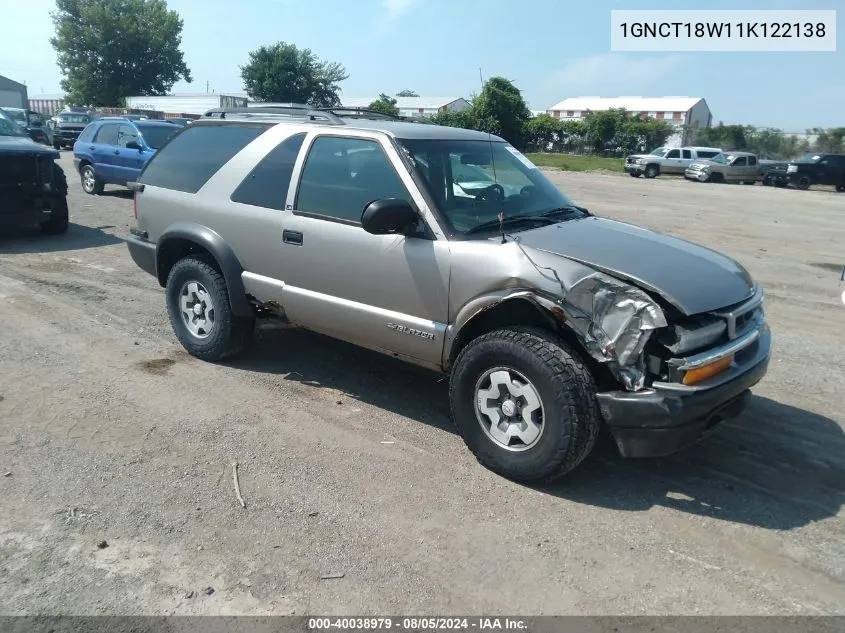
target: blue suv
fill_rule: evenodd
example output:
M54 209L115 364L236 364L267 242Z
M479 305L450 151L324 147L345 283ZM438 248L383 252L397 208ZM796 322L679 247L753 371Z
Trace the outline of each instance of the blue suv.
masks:
M80 175L83 189L87 194L101 194L105 184L125 185L129 182L136 180L145 165L160 147L183 128L165 121L145 120L134 121L121 118L101 118L90 123L80 135L73 148L75 168Z

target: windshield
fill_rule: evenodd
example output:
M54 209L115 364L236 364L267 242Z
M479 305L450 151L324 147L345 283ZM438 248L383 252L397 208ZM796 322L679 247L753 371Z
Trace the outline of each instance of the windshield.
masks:
M719 153L709 159L710 161L722 164L727 164L731 157L723 153Z
M662 156L667 150L667 148L663 147L659 147L649 153L651 154L650 155L658 156Z
M177 132L179 131L179 127L167 125L152 125L136 124L137 129L139 130L144 140L149 147L153 149L158 149Z
M806 154L797 159L794 160L794 162L799 163L814 163L819 161L823 157L818 154L809 153L811 154Z
M16 123L24 127L28 126L27 125L27 121L25 111L21 110L11 109L3 109L4 113L11 119Z
M2 109L0 109L0 136L25 136L24 132L19 125L14 122L6 115Z
M86 124L90 123L91 119L89 115L85 114L69 113L59 114L58 118L61 122L68 123Z
M407 139L400 141L411 159L425 186L453 232L467 234L477 227L496 221L499 213L509 220L520 217L536 217L564 208L572 208L572 213L567 218L584 217L584 213L574 208L573 203L554 186L533 163L511 146L503 142ZM519 225L508 226L508 231L517 230ZM493 226L490 230L496 232L499 226Z

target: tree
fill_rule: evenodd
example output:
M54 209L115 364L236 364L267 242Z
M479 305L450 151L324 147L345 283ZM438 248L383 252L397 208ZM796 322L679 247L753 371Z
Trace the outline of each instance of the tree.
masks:
M176 11L168 11L165 0L56 0L56 11L51 13L56 33L49 41L57 53L57 62L64 76L61 86L70 102L92 106L122 106L127 95L165 95L179 79L191 82L191 75L180 49L183 22Z
M587 133L587 140L595 152L603 152L614 138L625 121L625 109L608 109L610 110L590 111L584 119Z
M399 92L398 92L396 96L401 97L419 97L419 94L412 90L406 89Z
M512 82L502 77L493 77L485 83L481 92L472 102L471 107L474 112L475 129L497 134L519 149L523 149L525 145L526 126L531 117L520 91Z
M537 116L529 120L526 126L526 146L532 151L547 152L555 148L555 144L559 141L562 132L561 121L545 113Z
M340 88L338 84L348 78L347 70L339 63L320 60L308 49L298 49L295 45L281 42L268 46L263 46L249 53L249 62L241 68L241 74L248 96L255 101L305 103L319 107L332 107L340 105L340 99L338 95Z
M369 108L386 114L395 116L399 114L399 110L397 106L397 99L391 97L385 93L381 93L378 99L369 104Z

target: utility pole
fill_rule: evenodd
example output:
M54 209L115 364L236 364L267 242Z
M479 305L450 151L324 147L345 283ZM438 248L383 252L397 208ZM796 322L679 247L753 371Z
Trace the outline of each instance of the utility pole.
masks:
M484 82L482 72L482 70L479 66L479 75L481 84L481 88L483 91L484 87Z
M208 94L209 90L209 82L207 79L206 84L206 91Z

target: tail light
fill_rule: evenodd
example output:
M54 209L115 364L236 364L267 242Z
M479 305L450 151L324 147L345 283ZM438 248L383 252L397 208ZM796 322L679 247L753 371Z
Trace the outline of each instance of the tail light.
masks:
M138 192L135 192L133 198L133 203L134 217L137 222L138 216L138 209L137 202Z

